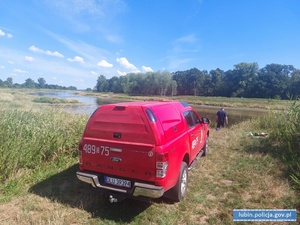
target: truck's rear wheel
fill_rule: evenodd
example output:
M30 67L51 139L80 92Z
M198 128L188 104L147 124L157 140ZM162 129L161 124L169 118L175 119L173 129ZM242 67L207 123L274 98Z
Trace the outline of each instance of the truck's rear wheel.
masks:
M184 162L182 162L179 176L178 180L175 186L171 189L166 197L167 197L177 202L181 201L185 196L187 191L188 179L188 168L186 163Z

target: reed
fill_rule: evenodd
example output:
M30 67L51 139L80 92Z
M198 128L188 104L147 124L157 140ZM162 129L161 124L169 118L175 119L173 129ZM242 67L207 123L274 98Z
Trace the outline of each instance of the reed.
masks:
M269 145L271 149L270 154L276 157L281 159L288 168L288 174L297 189L300 190L300 125L300 105L299 101L291 101L288 110L272 112L266 115L261 117L257 119L258 125L261 129L266 129L270 130L270 134Z
M39 107L39 109L24 110L21 108L15 108L5 107L0 109L0 134L1 138L0 147L0 171L4 171L0 175L0 180L4 181L13 175L18 173L19 170L26 169L33 169L33 170L42 165L50 163L65 155L73 157L77 155L77 144L82 133L82 131L87 120L87 116L73 115L57 109L45 108Z
M58 98L42 97L38 97L40 98L35 98L34 97L33 102L40 103L57 104L74 103L79 103L79 101L75 99L64 99Z

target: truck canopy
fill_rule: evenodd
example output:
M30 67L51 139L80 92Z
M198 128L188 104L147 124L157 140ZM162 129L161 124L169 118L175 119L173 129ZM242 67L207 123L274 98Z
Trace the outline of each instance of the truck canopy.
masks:
M101 106L94 112L89 121L85 130L84 137L87 138L98 138L106 140L110 140L126 142L132 142L146 144L162 145L183 131L186 125L181 114L182 111L191 107L185 103L166 101L140 101L136 102L128 102L113 104L109 104Z

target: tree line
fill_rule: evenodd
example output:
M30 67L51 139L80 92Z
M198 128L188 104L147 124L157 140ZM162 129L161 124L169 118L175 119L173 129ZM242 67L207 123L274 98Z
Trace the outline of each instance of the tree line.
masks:
M115 76L109 79L102 75L98 77L96 85L93 90L96 92L103 92L124 93L129 95L166 96L184 95L205 96L239 97L250 98L265 98L288 99L296 99L300 97L300 70L291 65L274 64L269 64L260 69L257 63L243 63L235 64L233 69L225 71L218 68L209 72L206 70L201 70L194 68L184 71L179 71L171 73L166 71L151 72L145 73L130 73L124 76L119 77ZM78 90L73 86L66 87L58 85L47 84L44 78L39 78L36 82L30 78L26 79L23 84L13 83L13 78L9 77L4 81L0 80L0 88L25 88L48 89L73 90ZM90 91L93 89L89 88L86 90Z
M77 90L77 88L73 86L66 87L64 86L49 84L47 84L45 79L44 78L40 78L39 77L38 82L36 82L30 78L26 79L24 83L22 84L14 83L12 77L9 77L4 81L0 79L0 88L27 88L46 89L50 89L69 90Z
M269 64L260 69L257 63L243 63L235 64L233 69L226 71L219 69L208 71L195 68L189 70L170 73L166 71L161 72L135 73L130 73L124 76L117 77L115 76L109 79L102 75L98 77L94 91L99 92L105 92L124 93L130 95L163 95L167 96L182 95L207 96L239 97L252 98L297 99L300 95L300 70L291 65Z

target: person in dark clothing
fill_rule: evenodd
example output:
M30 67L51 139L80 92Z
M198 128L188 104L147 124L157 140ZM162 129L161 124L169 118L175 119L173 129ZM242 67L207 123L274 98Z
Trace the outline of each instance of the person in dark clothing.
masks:
M225 123L228 124L228 119L227 114L224 109L225 108L221 108L216 114L216 119L217 125L216 130L218 131L222 125L222 127L225 127Z

